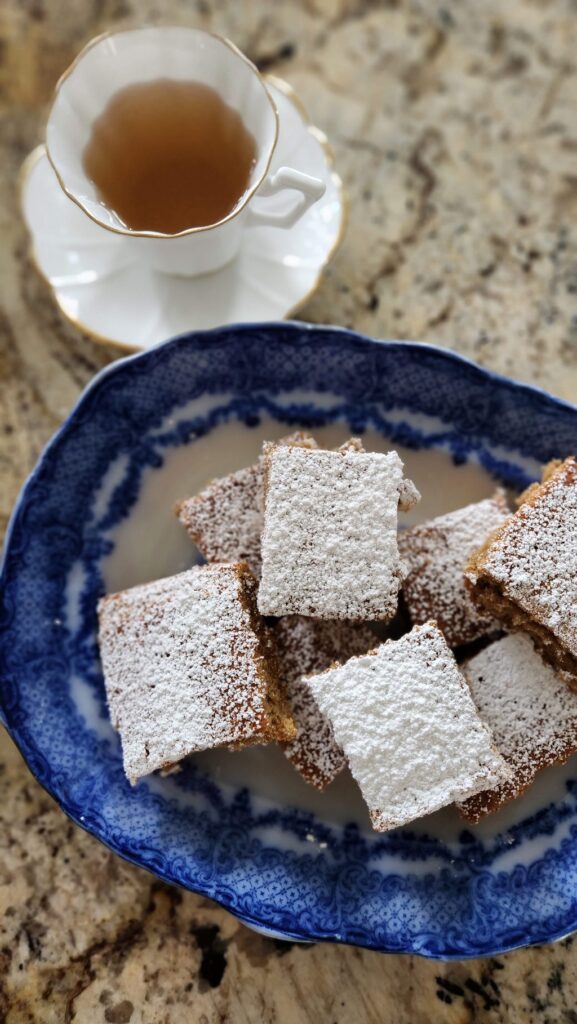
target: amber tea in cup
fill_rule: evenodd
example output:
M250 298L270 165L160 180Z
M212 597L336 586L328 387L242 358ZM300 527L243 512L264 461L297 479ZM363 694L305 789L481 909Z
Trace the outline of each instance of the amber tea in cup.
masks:
M165 26L139 28L104 34L88 44L59 81L46 128L46 153L65 195L90 217L95 227L118 235L118 261L131 257L159 273L189 276L212 273L232 261L239 254L245 231L263 227L289 230L325 192L325 181L283 163L278 154L279 116L273 99L259 71L229 40L197 29Z
M214 224L227 217L247 190L256 158L256 143L237 111L227 105L215 89L201 82L166 79L128 85L112 96L101 115L95 120L83 156L83 169L96 188L101 202L116 214L126 227L133 230L175 234L191 228Z

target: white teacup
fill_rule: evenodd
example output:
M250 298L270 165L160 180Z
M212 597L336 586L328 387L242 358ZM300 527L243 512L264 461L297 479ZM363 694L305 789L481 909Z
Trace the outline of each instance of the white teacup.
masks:
M63 190L100 228L124 236L124 243L137 251L137 257L159 271L187 275L206 273L221 267L237 254L245 227L257 223L284 228L292 226L325 191L324 182L294 168L282 167L272 174L268 174L278 135L278 113L269 91L255 66L228 40L192 28L141 28L100 36L89 43L59 80L46 131L46 151ZM83 169L83 154L95 122L116 92L130 85L162 78L197 81L212 87L228 105L238 112L256 144L256 159L247 188L229 214L216 224L191 228L174 235L131 230L98 197L97 190ZM296 201L293 196L288 207L270 209L261 197L272 196L285 190L297 190L300 194Z

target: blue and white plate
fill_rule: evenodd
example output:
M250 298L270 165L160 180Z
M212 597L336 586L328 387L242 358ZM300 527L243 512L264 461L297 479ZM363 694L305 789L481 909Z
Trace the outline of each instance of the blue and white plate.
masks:
M452 807L390 834L374 834L353 780L343 775L322 795L307 788L276 748L207 753L193 758L179 775L150 778L132 789L123 776L119 742L108 721L96 639L96 600L101 593L181 570L194 562L197 554L170 510L173 501L195 491L211 477L251 462L263 437L276 437L297 424L312 428L326 441L364 432L368 448L398 447L425 498L417 513L422 518L491 493L496 481L518 490L538 475L539 464L576 450L577 410L539 391L493 375L455 355L421 344L375 341L344 330L280 323L228 327L184 337L115 364L96 378L47 449L23 491L10 525L3 576L0 700L6 724L35 775L72 818L122 856L164 878L214 898L248 924L286 938L348 942L380 950L413 952L436 958L479 956L556 939L577 928L577 763L544 772L528 795L476 827L464 826Z

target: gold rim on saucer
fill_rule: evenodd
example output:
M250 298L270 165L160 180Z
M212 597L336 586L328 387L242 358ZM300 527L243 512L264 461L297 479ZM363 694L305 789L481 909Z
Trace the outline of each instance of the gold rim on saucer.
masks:
M283 79L271 74L263 76L269 82L291 102L300 116L307 130L316 140L323 150L330 177L334 184L338 194L342 213L340 227L337 237L319 268L316 279L307 293L292 307L288 310L282 319L291 319L294 314L306 304L319 289L324 271L342 243L349 219L349 199L347 191L341 178L335 170L335 159L333 150L325 133L311 122L308 112L303 102L290 84Z
M335 170L335 162L332 148L324 132L311 122L305 106L290 84L274 75L267 74L262 77L280 92L292 103L307 130L320 145L324 153L329 174L338 194L341 210L341 221L338 235L319 267L315 281L306 294L285 313L282 319L291 319L318 291L325 270L342 243L349 217L349 204L348 195L341 178ZM66 309L57 291L40 265L35 249L31 231L26 224L30 240L29 253L31 261L37 273L47 283L64 318L78 330L94 342L115 349L124 354L131 354L146 350L101 335L86 326ZM40 144L28 155L21 166L18 178L18 191L21 210L24 205L24 191L32 170L44 155L48 156L45 144Z

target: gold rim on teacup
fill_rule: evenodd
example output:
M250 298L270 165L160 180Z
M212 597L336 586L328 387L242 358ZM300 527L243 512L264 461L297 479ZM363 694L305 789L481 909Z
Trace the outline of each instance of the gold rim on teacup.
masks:
M336 170L334 152L324 132L312 123L306 106L289 83L273 74L267 73L264 77L268 83L278 90L293 106L299 115L306 130L312 135L323 150L328 172L336 188L342 214L338 233L317 269L315 278L311 286L301 298L283 314L283 319L291 319L318 293L325 270L342 243L349 218L349 198L343 182ZM122 354L134 354L140 352L142 348L100 334L71 313L41 264L35 249L33 238L31 236L29 255L36 271L50 288L62 315L69 323L96 344L113 349ZM19 186L20 206L24 206L24 194L31 172L46 153L45 145L41 144L30 153L20 169L18 182Z
M47 131L44 145L47 156L61 188L68 198L73 202L97 225L110 232L134 238L173 239L209 231L232 220L242 212L264 182L269 170L279 134L279 117L277 108L263 77L254 63L229 39L216 33L191 27L173 26L173 28L197 32L207 36L226 46L234 55L241 59L258 81L270 105L274 119L274 135L269 145L269 152L260 175L243 194L242 199L227 216L212 224L188 228L180 232L172 234L151 231L135 230L119 225L112 225L94 215L83 201L67 186L50 149ZM90 40L76 56L59 78L54 89L53 99L48 117L49 124L62 88L88 53L107 39L122 35L131 34L149 30L162 32L172 26L143 26L136 28L130 28L104 32Z

